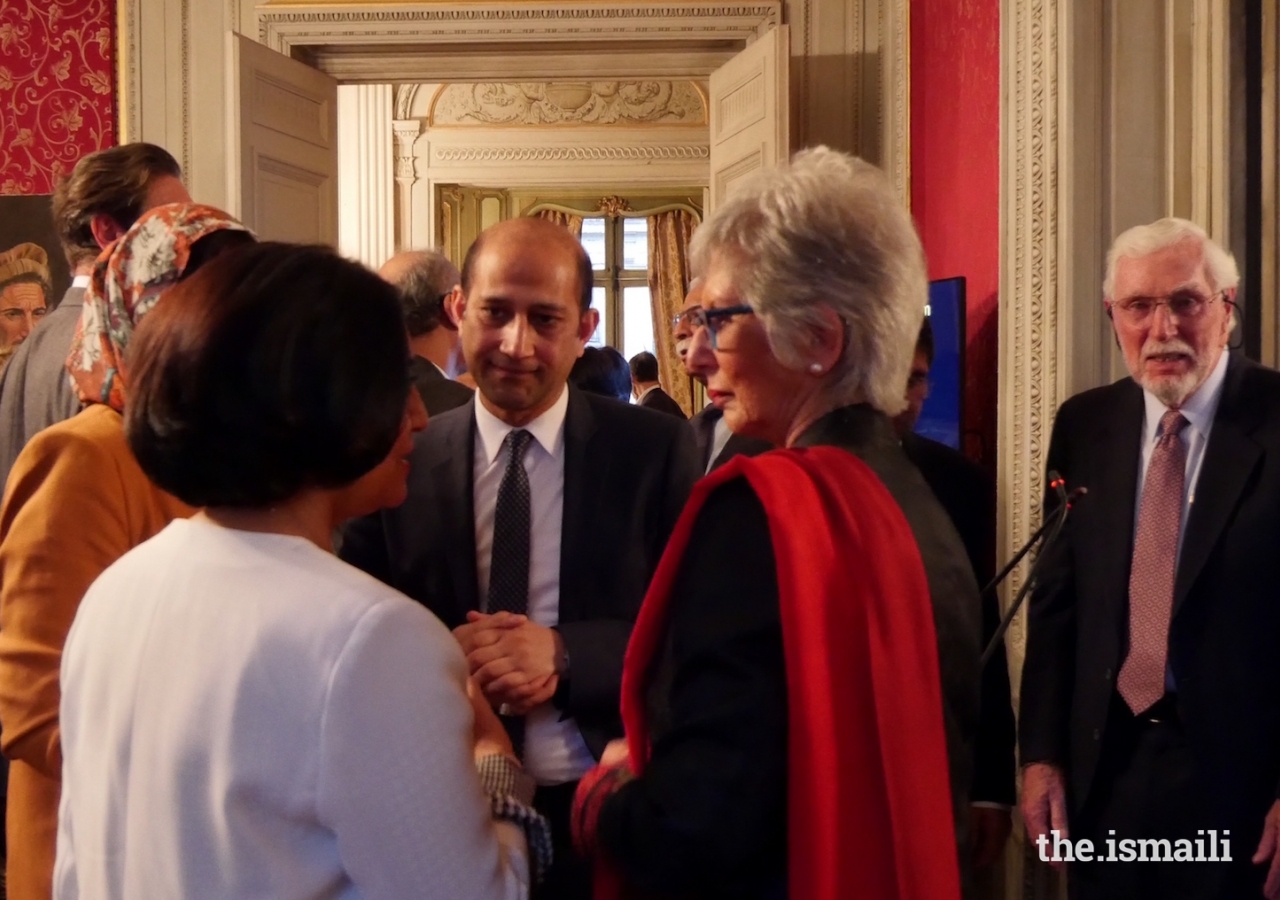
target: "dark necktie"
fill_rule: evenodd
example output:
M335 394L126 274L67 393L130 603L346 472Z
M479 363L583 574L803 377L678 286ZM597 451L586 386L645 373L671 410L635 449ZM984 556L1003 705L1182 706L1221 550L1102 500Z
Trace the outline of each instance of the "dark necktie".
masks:
M1178 435L1188 421L1176 410L1168 410L1161 419L1162 432L1149 461L1143 488L1129 582L1129 650L1118 677L1118 690L1135 715L1144 712L1164 696L1169 627L1171 618L1176 569L1176 558L1183 503L1186 456L1186 447Z
M510 432L504 441L509 454L506 468L499 488L495 512L487 605L488 614L503 611L526 615L528 608L531 503L529 480L523 464L523 457L531 439L530 433L522 429Z
M527 615L529 582L531 502L529 479L523 464L523 457L531 438L530 433L522 429L510 431L504 441L509 454L506 468L499 489L495 511L486 612L490 614L505 611ZM502 715L501 719L506 728L517 756L523 758L524 722L523 717Z

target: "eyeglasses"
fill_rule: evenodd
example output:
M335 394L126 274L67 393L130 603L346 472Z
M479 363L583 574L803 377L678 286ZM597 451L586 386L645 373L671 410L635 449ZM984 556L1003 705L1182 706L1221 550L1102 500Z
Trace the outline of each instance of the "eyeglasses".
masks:
M1125 321L1134 325L1143 325L1150 321L1159 306L1165 306L1171 316L1179 321L1193 321L1203 316L1211 302L1219 296L1225 296L1225 291L1220 291L1206 297L1194 291L1183 291L1164 297L1135 297L1111 304L1111 309L1118 311Z
M754 308L744 304L735 306L707 309L697 306L686 309L672 318L672 326L676 331L685 330L691 333L699 328L707 327L711 349L718 349L718 333L730 318L737 315L754 314Z

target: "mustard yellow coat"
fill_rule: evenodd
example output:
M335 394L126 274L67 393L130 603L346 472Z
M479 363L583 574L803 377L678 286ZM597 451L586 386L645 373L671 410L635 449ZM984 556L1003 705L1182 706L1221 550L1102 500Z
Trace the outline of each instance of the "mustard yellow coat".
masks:
M12 900L51 900L61 768L59 716L59 672L63 647L80 601L94 579L125 552L159 532L172 518L188 516L194 511L150 483L138 465L124 438L122 416L107 405L93 404L74 417L40 432L22 451L8 478L0 511L0 745L11 761L7 818L8 859L7 868L8 897Z

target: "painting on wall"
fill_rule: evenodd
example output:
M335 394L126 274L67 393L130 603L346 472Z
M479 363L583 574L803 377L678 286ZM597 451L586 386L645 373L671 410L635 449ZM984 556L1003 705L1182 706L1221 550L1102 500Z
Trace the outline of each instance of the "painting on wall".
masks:
M47 310L54 308L70 285L69 268L56 234L52 217L50 195L0 196L0 367L37 324Z

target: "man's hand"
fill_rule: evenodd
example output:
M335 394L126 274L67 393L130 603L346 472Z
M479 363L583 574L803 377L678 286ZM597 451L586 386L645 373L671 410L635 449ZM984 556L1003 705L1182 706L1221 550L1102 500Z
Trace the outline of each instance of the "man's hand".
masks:
M527 616L504 612L485 614L475 611L467 612L467 624L458 627L453 630L453 635L462 647L464 655L468 655L476 648L496 641L502 631L522 625L528 621Z
M599 761L601 766L610 767L629 763L629 747L626 738L620 738L609 741Z
M1050 831L1057 830L1062 838L1069 838L1065 796L1065 781L1061 768L1047 763L1033 763L1025 767L1023 774L1023 788L1021 808L1030 841L1035 842L1042 836L1051 839ZM1056 868L1061 868L1064 863L1050 863Z
M973 864L976 869L985 869L1000 860L1007 840L1012 830L1011 810L986 806L973 805L971 809L970 826L973 860Z
M1253 863L1261 865L1270 862L1269 871L1263 887L1263 895L1269 900L1280 900L1280 800L1277 800L1271 807L1264 820L1264 829L1258 848L1252 859Z

